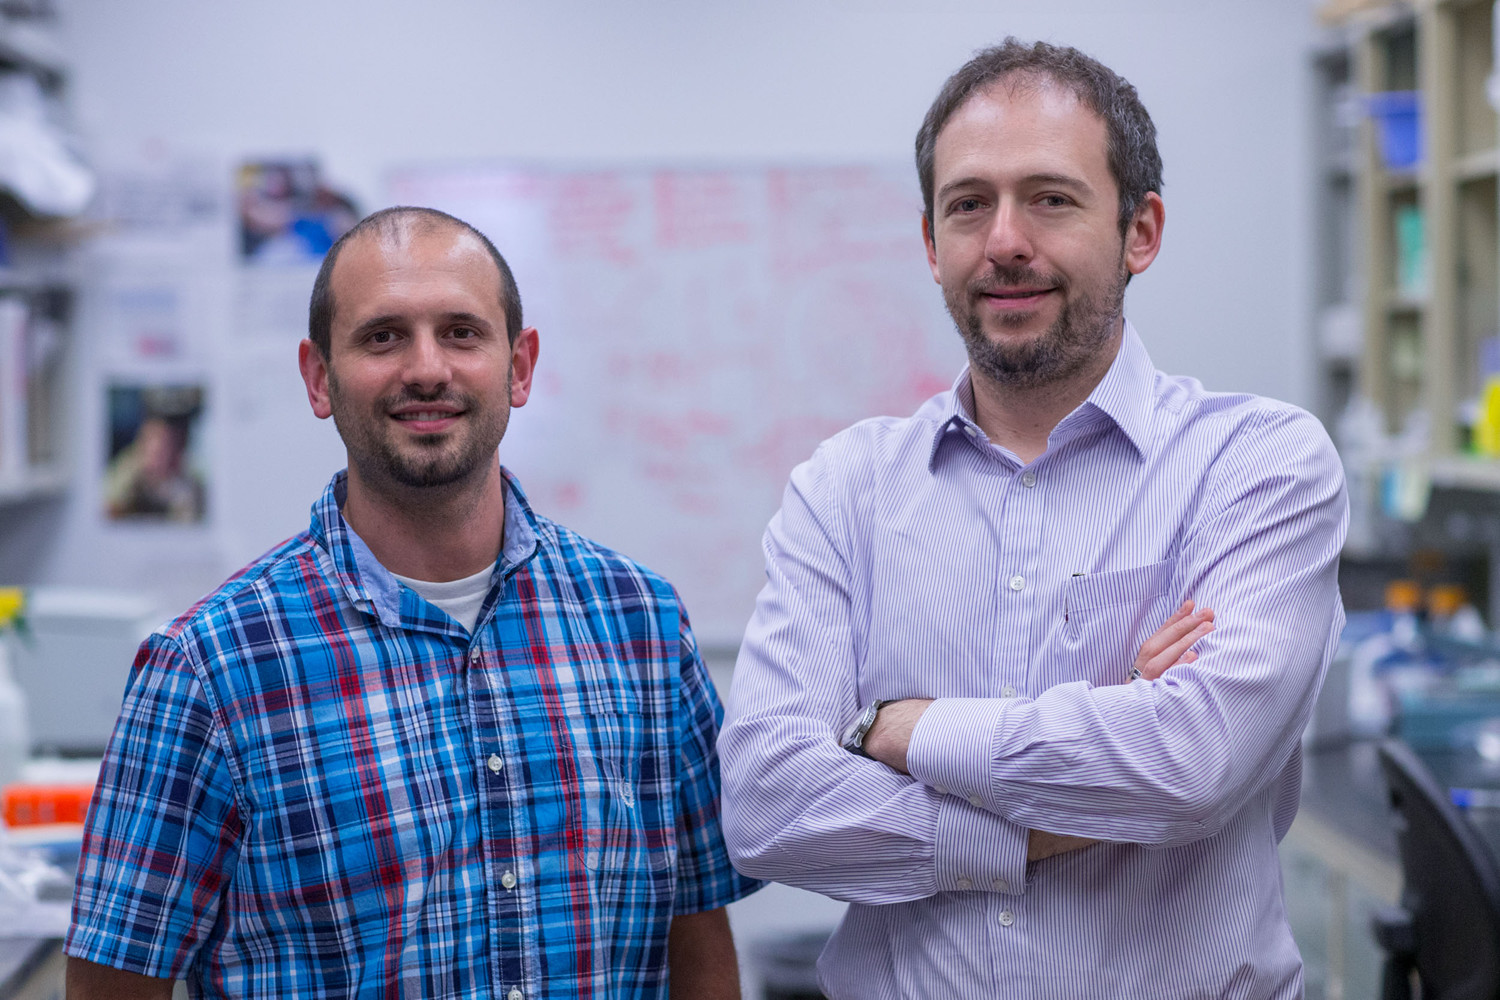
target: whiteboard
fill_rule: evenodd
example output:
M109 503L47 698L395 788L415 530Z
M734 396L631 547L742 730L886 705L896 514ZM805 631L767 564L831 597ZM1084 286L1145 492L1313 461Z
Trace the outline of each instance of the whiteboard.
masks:
M386 178L389 203L433 206L465 220L489 236L512 266L521 291L525 323L538 328L541 347L533 396L513 417L501 450L502 462L518 475L535 509L661 572L679 589L702 644L713 649L737 646L764 576L760 539L791 471L821 440L865 416L911 413L926 397L950 387L965 358L927 265L920 236L920 194L912 168L878 166L578 169L426 165L395 170Z

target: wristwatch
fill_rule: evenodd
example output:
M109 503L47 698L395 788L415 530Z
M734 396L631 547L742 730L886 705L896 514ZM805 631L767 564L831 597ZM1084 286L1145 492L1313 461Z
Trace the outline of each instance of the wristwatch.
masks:
M846 730L841 740L842 747L850 752L868 757L869 755L864 748L864 742L877 717L879 711L884 705L889 704L891 700L877 700L869 704Z

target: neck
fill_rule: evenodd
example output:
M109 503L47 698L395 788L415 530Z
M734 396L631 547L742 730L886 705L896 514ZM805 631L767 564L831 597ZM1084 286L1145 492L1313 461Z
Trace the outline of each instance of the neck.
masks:
M975 411L974 419L992 443L1008 448L1024 464L1029 464L1046 452L1049 435L1060 421L1084 402L1106 374L1118 353L1123 337L1122 322L1110 344L1080 370L1063 378L1039 385L1006 384L992 380L972 365L970 369Z
M383 566L395 574L425 581L445 582L476 574L496 561L504 540L505 490L497 458L479 480L442 487L403 487L384 483L378 488L359 476L353 464L349 467L343 517Z

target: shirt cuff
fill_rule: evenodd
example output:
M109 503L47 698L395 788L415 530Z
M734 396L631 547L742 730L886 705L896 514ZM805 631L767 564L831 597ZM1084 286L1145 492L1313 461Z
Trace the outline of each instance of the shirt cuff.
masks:
M1019 894L1024 891L1029 830L1004 818L949 794L939 804L935 848L935 870L936 888L941 891L974 891Z
M932 702L919 719L909 741L906 764L911 775L943 797L939 809L935 849L937 888L949 891L975 890L1018 894L1024 890L1029 831L985 807L992 795L995 736L1006 704L993 699L944 698Z
M1007 702L995 699L943 698L935 701L923 712L913 731L908 745L906 762L908 771L913 777L942 794L956 795L976 806L982 806L992 798L995 737Z

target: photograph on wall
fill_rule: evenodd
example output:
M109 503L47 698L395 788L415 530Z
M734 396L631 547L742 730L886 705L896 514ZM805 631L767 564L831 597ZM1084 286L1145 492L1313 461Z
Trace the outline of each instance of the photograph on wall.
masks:
M310 159L246 162L239 167L237 190L241 260L253 264L305 264L319 262L335 240L356 223L361 216L353 200L323 183L317 161Z
M109 453L104 478L105 514L109 520L201 523L207 510L205 480L198 457L205 392L200 384L126 384L118 383L107 386L108 442Z

